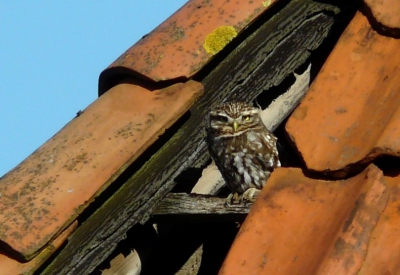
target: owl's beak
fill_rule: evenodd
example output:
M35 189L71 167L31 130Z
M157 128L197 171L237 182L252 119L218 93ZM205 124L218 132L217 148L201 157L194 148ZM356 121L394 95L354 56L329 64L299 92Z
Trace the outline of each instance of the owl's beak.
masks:
M239 126L237 121L234 121L233 124L233 128L235 132L237 131L238 127Z

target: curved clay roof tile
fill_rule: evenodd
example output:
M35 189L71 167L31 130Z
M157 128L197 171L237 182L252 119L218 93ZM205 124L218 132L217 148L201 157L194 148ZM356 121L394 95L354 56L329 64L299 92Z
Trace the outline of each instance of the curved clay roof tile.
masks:
M149 90L136 84L121 84L114 87L103 96L97 99L80 114L15 168L0 178L0 241L6 243L16 257L26 260L30 259L83 211L83 209L135 160L168 128L183 115L203 92L203 85L191 80L185 83L178 83L159 90Z
M366 17L358 12L343 34L315 80L306 96L291 116L286 125L286 130L300 153L309 169L320 172L339 171L336 176L344 176L353 167L366 164L378 156L385 155L400 156L400 81L400 40L381 35L372 29Z
M114 84L108 83L113 75L120 73L123 67L127 73L138 74L143 78L159 81L181 78L188 78L198 71L217 53L275 1L235 1L215 0L211 1L193 0L188 2L180 9L149 34L145 36L113 62L100 76L99 85L101 94Z

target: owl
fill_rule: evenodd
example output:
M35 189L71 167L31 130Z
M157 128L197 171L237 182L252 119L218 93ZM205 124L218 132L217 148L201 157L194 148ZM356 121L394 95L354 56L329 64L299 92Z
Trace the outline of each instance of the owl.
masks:
M207 142L209 151L225 181L232 193L227 199L227 205L239 200L241 202L251 201L254 194L264 186L274 168L281 166L278 156L277 143L277 139L264 125L260 116L260 110L245 103L241 102L229 102L218 105L210 111L207 124Z

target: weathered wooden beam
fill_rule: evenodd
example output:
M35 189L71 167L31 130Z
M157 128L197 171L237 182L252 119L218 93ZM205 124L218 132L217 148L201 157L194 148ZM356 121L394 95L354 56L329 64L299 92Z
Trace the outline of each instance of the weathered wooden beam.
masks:
M182 193L170 193L160 202L152 213L152 217L155 222L215 222L242 222L249 211L252 204L253 203L225 205L226 199L213 196L201 195Z
M228 54L221 63L217 64L218 56L198 74L194 78L201 81L205 87L205 93L190 111L190 114L177 131L170 137L160 140L166 143L156 152L151 152L152 157L139 168L137 163L132 166L131 172L138 169L127 181L123 178L117 179L115 186L122 186L86 220L79 227L70 238L67 244L42 273L46 275L57 274L88 274L105 259L125 236L126 232L135 224L146 221L158 202L169 193L176 183L175 179L188 168L203 167L209 158L204 138L204 117L210 107L227 99L236 99L250 102L265 90L280 83L288 75L304 63L314 49L321 44L332 28L336 19L341 13L341 9L355 4L351 1L332 1L332 4L308 0L293 0L271 17L268 13L262 16L255 25L262 25L256 30L250 27L254 32L247 37L241 35L234 40L243 42L233 48L228 45L219 55ZM355 12L351 10L347 14Z

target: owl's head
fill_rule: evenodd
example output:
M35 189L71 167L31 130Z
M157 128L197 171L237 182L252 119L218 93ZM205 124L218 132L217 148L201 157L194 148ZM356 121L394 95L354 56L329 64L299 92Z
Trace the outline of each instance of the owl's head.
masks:
M235 136L239 135L249 129L253 129L259 125L263 126L261 118L259 114L260 110L245 103L241 102L227 102L219 105L214 108L210 111L209 120L209 124L208 126L209 130L219 135L230 136Z

